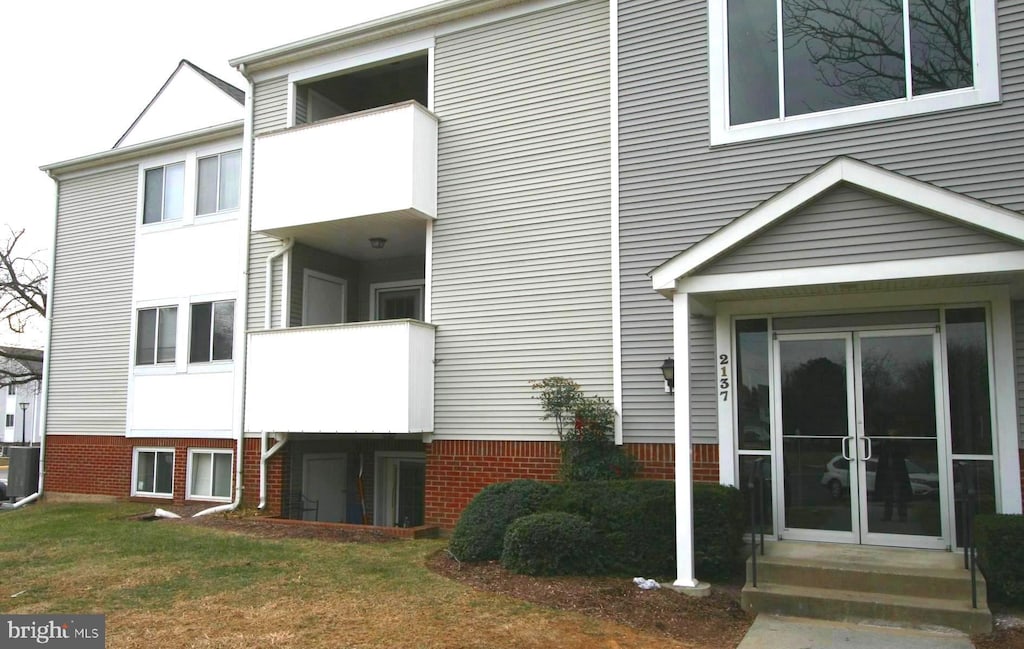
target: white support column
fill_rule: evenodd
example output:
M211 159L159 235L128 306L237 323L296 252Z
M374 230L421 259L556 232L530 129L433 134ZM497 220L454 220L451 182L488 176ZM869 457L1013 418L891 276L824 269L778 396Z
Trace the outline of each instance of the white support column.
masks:
M997 436L995 449L998 481L996 488L999 493L1000 513L1017 514L1022 513L1019 458L1019 435L1017 417L1017 399L1013 360L1014 356L1013 324L1009 294L1005 293L992 301L992 344L995 359L994 368L995 411Z
M719 459L720 484L738 487L737 477L738 473L737 463L736 438L733 416L733 400L737 392L734 384L739 378L735 375L736 365L732 350L731 316L724 314L718 314L715 319L715 324L718 371L716 378L719 382L718 399ZM720 382L722 378L727 378L729 387L725 389L726 398L722 398L722 390Z
M672 586L682 589L693 589L699 585L694 572L692 460L690 420L689 333L690 307L688 293L675 293L673 300L674 342L673 346L674 368L674 416L675 450L676 529L677 578Z

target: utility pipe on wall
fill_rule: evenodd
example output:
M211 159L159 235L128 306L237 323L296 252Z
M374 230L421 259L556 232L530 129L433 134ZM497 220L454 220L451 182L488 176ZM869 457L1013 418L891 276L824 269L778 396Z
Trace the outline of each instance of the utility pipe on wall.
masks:
M233 502L205 509L192 516L196 517L235 510L241 503L243 496L244 410L245 404L245 382L247 343L248 267L251 217L251 190L254 102L254 83L245 70L245 65L240 65L238 70L249 82L248 91L245 98L246 115L243 130L243 164L244 176L242 180L243 195L240 202L244 210L239 244L241 251L241 274L236 305L242 305L235 310L235 332L234 349L237 355L234 361L234 383L232 428L236 438L235 469L235 496Z
M277 433L281 436L271 449L267 449L268 441L268 432L264 430L261 434L261 451L260 474L260 499L258 509L262 510L266 508L267 494L267 461L279 450L285 445L288 440L288 433Z
M294 245L294 239L289 238L282 241L282 246L269 256L266 261L265 308L264 324L266 329L272 329L272 307L273 295L272 291L273 261L289 252ZM283 302L284 297L287 293L286 289L289 279L285 274L287 268L283 261L282 280L282 326L287 326L287 314L285 310L287 306Z

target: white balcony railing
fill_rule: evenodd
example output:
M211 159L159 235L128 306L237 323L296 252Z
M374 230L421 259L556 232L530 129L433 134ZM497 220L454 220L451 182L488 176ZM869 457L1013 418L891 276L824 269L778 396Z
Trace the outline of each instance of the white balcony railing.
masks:
M246 389L245 425L246 431L304 433L419 433L433 431L433 382L434 326L416 321L395 320L249 332Z
M289 228L305 225L380 214L400 214L429 218L436 217L437 187L437 118L417 103L409 101L258 136L255 141L252 220L252 230L287 236Z

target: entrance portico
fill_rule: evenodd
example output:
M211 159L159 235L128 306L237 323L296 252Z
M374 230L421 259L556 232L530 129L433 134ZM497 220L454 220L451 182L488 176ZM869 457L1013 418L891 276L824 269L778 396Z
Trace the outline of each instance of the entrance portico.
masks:
M674 326L678 586L694 586L690 474L691 402L711 397L707 378L714 375L721 482L741 487L743 474L759 460L769 477L765 506L773 538L940 549L958 546L958 504L965 474L978 476L984 508L1009 514L1021 512L1013 303L1024 295L1024 219L1019 214L847 158L838 158L654 270L654 288L673 300ZM714 346L715 356L694 352Z

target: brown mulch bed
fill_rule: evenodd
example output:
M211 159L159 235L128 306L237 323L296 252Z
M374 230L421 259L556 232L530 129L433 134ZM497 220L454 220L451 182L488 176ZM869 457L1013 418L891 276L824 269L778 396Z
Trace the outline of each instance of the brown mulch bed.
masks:
M753 620L741 608L738 601L740 585L714 586L709 597L703 598L692 597L666 588L646 591L639 588L627 577L534 577L510 573L495 562L476 564L459 563L442 550L428 558L427 567L435 572L480 590L499 593L545 606L606 619L638 629L661 634L706 649L734 649L747 631Z

